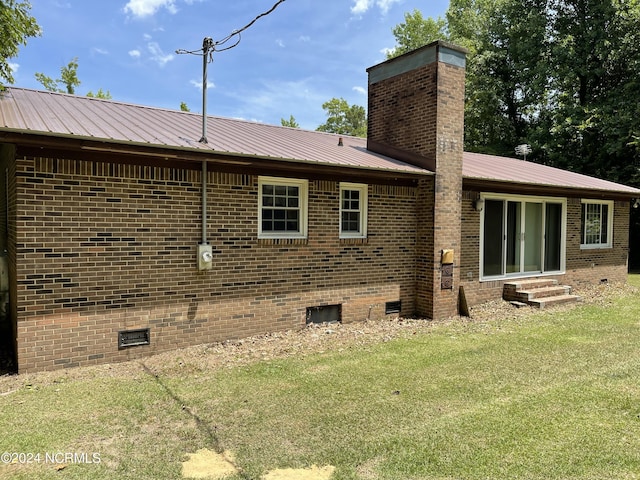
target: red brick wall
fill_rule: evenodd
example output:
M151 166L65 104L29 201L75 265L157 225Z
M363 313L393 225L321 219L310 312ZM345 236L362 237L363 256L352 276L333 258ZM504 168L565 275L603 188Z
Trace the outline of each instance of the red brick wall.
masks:
M24 158L16 161L16 219L13 257L17 266L15 297L19 370L23 372L125 360L185 346L304 326L307 306L342 304L342 319L346 322L384 316L384 302L402 300L403 314L413 313L415 306L416 189L408 186L369 185L368 240L339 240L338 236L339 181L309 180L309 234L307 240L257 240L257 176L210 172L208 176L208 232L214 252L214 270L199 272L196 266L196 247L200 240L200 171L105 164L92 162ZM151 327L151 345L118 350L116 343L119 330Z

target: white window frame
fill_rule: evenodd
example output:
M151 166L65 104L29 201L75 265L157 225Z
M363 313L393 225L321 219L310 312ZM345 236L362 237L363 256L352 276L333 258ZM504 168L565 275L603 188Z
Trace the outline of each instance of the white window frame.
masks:
M608 249L613 248L613 234L614 212L614 201L585 199L581 199L580 224L580 248L584 250L593 249ZM585 206L584 211L586 215L587 209L586 205L604 205L608 206L608 215L606 228L607 230L607 243L585 243L585 239L583 233L583 224L585 220L583 213L583 206ZM600 222L602 222L601 213L600 214Z
M567 219L568 213L566 197L555 197L523 195L486 193L482 191L480 198L482 207L485 200L512 201L524 203L529 202L546 204L547 203L560 204L562 209L560 251L560 270L544 271L535 274L536 276L559 275L566 273L566 265L567 255L566 251L568 232ZM493 281L503 279L522 278L531 277L532 273L528 272L510 273L506 273L498 275L485 275L484 270L484 236L485 213L484 208L480 213L480 232L479 253L480 263L479 267L480 273L480 281ZM503 258L506 253L503 250ZM507 232L503 232L504 237Z
M307 238L308 224L308 180L285 178L276 177L260 176L258 180L258 238ZM288 187L294 186L299 188L299 200L297 209L299 212L299 230L294 232L280 231L269 231L263 232L262 228L263 212L263 185L282 186Z
M367 221L368 199L368 185L366 184L344 182L340 182L339 203L340 201L339 216L339 238L367 238ZM345 210L343 207L343 191L358 191L360 195L360 208L358 211L360 213L359 232L343 231L342 224L342 215L344 211L356 211L356 210Z

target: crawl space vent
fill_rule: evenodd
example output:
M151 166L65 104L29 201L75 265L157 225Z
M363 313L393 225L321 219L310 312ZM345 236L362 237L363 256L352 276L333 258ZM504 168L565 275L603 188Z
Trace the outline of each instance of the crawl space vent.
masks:
M141 329L122 331L118 331L118 348L120 349L150 344L150 328Z
M387 302L385 304L385 314L389 314L400 313L401 311L401 300L397 300L399 301L395 301Z
M330 305L309 307L306 308L306 324L315 323L320 323L341 322L341 304L334 305Z

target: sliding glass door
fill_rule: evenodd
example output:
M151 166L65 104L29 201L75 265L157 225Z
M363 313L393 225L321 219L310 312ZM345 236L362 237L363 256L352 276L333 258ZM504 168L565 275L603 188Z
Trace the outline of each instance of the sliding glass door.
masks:
M509 198L485 198L482 216L482 277L510 276L532 274L561 270L563 265L563 228L564 202L524 197L511 197Z

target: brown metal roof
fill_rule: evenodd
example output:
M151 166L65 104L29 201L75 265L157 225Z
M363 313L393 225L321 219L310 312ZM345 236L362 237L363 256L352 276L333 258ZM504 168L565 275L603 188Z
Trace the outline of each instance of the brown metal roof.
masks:
M512 158L465 152L463 158L463 178L474 179L531 185L538 186L549 186L573 189L583 189L607 191L634 194L640 194L640 190L635 188L569 171L552 167Z
M366 149L366 139L211 116L207 117L207 145L198 141L202 136L202 116L195 113L169 110L86 97L11 87L0 96L0 131L5 131L104 141L122 144L153 146L204 151L221 154L369 169L419 174L431 174L427 170L401 161L371 152ZM339 137L343 138L343 147L338 146Z
M11 87L0 95L0 131L96 141L135 146L162 147L179 150L206 151L217 154L262 158L267 159L423 175L433 174L422 168L366 150L366 139L218 117L209 116L207 126L208 145L198 141L202 135L202 118L200 114L135 105L100 99ZM605 191L640 196L640 190L623 185L555 168L511 158L465 152L463 156L463 177L467 179L533 186ZM338 137L343 137L344 146L338 146Z

